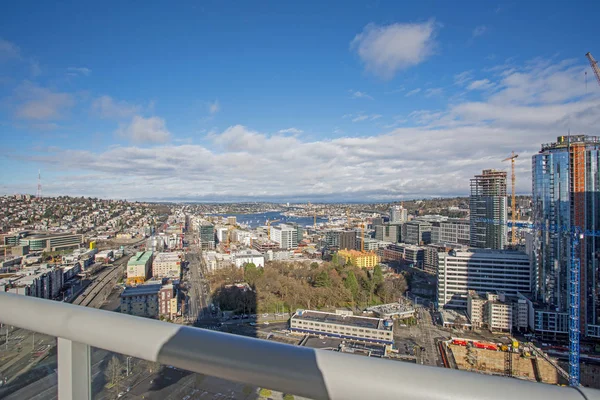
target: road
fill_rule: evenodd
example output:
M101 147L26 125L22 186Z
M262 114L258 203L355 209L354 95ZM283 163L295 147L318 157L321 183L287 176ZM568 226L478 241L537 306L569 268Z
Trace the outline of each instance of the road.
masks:
M201 251L197 246L191 245L185 257L189 272L188 279L189 290L188 291L188 306L187 313L189 322L194 324L202 320L212 319L211 309L209 309L210 299L207 282L204 278L204 273L202 265Z

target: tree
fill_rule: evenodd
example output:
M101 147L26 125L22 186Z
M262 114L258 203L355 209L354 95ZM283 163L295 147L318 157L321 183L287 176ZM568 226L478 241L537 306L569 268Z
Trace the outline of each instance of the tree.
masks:
M291 394L284 394L283 399L284 400L293 400L296 398Z
M328 273L324 270L322 270L322 271L318 273L315 279L315 285L313 286L320 287L331 287L331 281Z
M116 385L120 380L123 368L122 363L117 356L113 356L109 361L107 367L105 371L105 375L107 379L111 385Z
M262 270L259 270L255 264L253 263L248 263L244 265L244 279L251 285L255 284L257 280L262 274Z
M332 258L331 263L335 266L341 265L340 264L340 259L338 254L336 253L332 255Z
M313 270L317 269L319 266L320 265L316 262L312 262L310 265L310 269Z
M347 275L346 279L344 283L345 287L347 288L351 291L353 299L354 299L355 301L358 296L359 292L359 287L358 282L355 275L353 271L349 271Z
M374 267L372 279L375 286L378 286L382 284L384 280L382 271L380 266L379 264Z
M271 390L264 388L262 388L261 390L260 388L259 395L262 397L266 398L271 396L272 392Z

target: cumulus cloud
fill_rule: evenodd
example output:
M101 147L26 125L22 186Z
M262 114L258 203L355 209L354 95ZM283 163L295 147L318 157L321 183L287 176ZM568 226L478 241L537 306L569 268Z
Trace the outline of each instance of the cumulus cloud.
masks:
M138 105L133 104L123 101L117 101L110 96L104 95L95 99L92 103L92 110L98 115L103 118L112 119L120 119L129 118L138 113L139 113L142 107Z
M170 133L167 129L164 119L157 117L144 118L140 116L136 115L129 124L120 126L116 133L119 136L128 140L133 143L139 144L158 143L164 143L169 141L171 137Z
M397 71L411 67L420 63L432 55L436 45L435 40L436 25L433 20L423 23L398 23L382 26L371 24L367 25L360 34L356 35L349 46L356 52L368 71L384 79L391 79Z
M209 104L208 109L210 114L213 115L220 111L220 105L217 99L215 101Z
M234 125L213 134L205 145L178 145L160 144L149 148L135 145L110 148L103 151L71 150L66 158L62 148L34 154L26 152L9 155L41 164L48 164L76 175L92 173L94 180L70 180L46 186L48 193L147 199L160 198L221 201L260 199L281 201L285 199L374 201L435 196L469 195L469 178L487 168L508 168L502 161L513 150L521 154L517 163L517 193L529 193L531 189L530 156L538 151L541 143L546 143L567 132L593 134L600 121L600 95L581 96L580 83L583 68L567 63L518 65L509 73L487 77L498 84L493 92L482 92L479 102L466 101L436 110L420 110L407 115L412 125L390 130L377 135L357 137L340 137L316 140L300 136L264 133L241 125ZM363 121L378 115L363 113L346 118L366 117ZM124 178L115 182L116 174Z
M278 133L284 134L289 133L294 134L298 134L303 133L303 130L292 127L292 128L283 129L278 131Z
M34 83L26 81L15 89L15 109L14 114L16 118L27 120L55 120L63 117L65 112L71 108L75 103L72 94L55 91L39 86Z

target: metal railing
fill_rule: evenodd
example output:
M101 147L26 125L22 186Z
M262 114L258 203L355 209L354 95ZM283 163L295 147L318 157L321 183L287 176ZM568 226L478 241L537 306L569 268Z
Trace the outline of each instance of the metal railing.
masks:
M569 388L401 362L364 357L289 345L263 340L179 325L117 313L7 293L0 293L0 322L58 337L58 399L91 399L90 386L90 346L225 379L316 399L479 399L526 399L560 400L600 398L599 391L583 388Z

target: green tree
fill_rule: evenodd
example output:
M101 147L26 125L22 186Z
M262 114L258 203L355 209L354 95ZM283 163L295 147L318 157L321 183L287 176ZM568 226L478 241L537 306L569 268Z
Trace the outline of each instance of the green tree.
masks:
M310 265L310 269L313 270L317 269L319 266L320 265L316 262L312 262Z
M382 284L384 280L383 274L381 268L379 264L374 267L372 279L373 279L373 282L376 287Z
M296 398L291 394L286 394L283 396L283 400L293 400Z
M347 275L346 279L344 282L345 287L351 291L354 300L357 298L360 290L358 282L355 275L353 271L349 271Z
M332 255L332 258L331 263L335 266L341 265L340 264L340 259L338 254L336 253Z
M318 273L315 279L315 286L318 287L331 287L331 280L327 271L323 270L322 271Z
M249 283L250 285L254 285L255 284L257 280L262 274L261 270L253 263L248 263L244 265L244 277L245 281Z
M272 392L271 390L264 388L262 388L261 390L260 388L259 395L262 397L266 398L271 396Z

